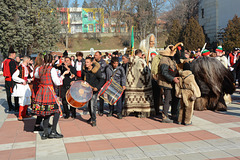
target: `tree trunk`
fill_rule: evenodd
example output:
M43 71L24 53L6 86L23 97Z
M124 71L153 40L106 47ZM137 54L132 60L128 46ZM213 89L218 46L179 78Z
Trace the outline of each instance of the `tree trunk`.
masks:
M68 34L66 34L66 49L68 49Z

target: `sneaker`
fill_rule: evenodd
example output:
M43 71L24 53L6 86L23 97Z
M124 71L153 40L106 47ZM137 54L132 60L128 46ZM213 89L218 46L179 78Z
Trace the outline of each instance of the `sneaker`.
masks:
M99 116L103 116L103 113L99 112Z
M173 120L171 120L167 117L166 117L162 119L162 123L173 123Z
M96 121L93 121L92 123L92 127L95 127L96 125Z
M34 133L37 133L43 131L43 128L40 126L34 126Z
M121 113L117 113L117 117L118 119L122 119L122 114Z
M112 117L113 116L113 112L112 114L111 110L107 116L108 117Z

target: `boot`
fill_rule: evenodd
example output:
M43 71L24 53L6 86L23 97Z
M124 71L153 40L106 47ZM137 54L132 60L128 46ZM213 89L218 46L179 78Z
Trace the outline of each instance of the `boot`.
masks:
M43 140L47 139L49 134L48 133L48 128L44 128L44 132L41 137L42 141Z
M114 110L113 106L109 105L109 115L108 113L107 117L112 117L113 115L113 110Z
M22 117L25 118L30 118L32 116L26 115L26 114L28 106L26 105L25 105L22 113Z
M56 131L51 131L51 132L48 137L49 138L63 138L63 135L59 133Z
M18 119L19 121L23 121L22 113L24 109L23 105L22 107L21 105L19 108L19 114Z
M117 117L118 119L122 119L122 114L121 113L117 113Z

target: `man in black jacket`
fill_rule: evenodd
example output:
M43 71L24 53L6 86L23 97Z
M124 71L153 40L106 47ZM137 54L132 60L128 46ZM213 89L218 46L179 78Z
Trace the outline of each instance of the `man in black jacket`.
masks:
M75 80L76 73L76 69L71 65L71 58L69 57L65 57L65 65L62 67L60 67L61 73L63 73L67 70L71 71L70 72L70 73L65 75L65 77L63 81L63 86L61 88L61 95L63 106L63 112L65 113L65 117L63 118L68 119L70 115L70 113L71 110L71 116L74 120L76 117L76 108L72 108L74 107L70 106L70 112L69 110L68 105L66 98L66 93L67 91Z
M89 57L87 57L85 61L85 66L83 70L82 78L92 86L93 94L92 98L91 99L88 103L88 107L90 114L91 118L88 121L89 123L92 122L92 126L96 126L96 118L97 100L97 96L99 91L103 85L104 84L104 80L101 73L100 66L98 63L94 64L93 63L93 59Z
M96 61L97 62L99 63L101 67L100 68L101 73L104 80L104 84L106 81L106 69L107 65L105 60L102 59L102 53L99 51L97 51L94 56L94 57ZM99 98L100 102L99 111L99 116L103 116L104 105L104 101L100 96Z

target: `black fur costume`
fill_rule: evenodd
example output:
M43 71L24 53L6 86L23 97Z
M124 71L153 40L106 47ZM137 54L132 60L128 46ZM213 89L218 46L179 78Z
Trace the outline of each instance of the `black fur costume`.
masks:
M220 61L214 58L210 57L202 57L193 61L191 67L197 83L200 89L201 93L201 97L196 99L194 107L195 110L204 110L206 109L216 111L216 110L221 111L226 111L227 109L224 98L223 97L225 93L227 94L231 94L235 91L235 87L233 83L234 81L233 76L229 70L224 67Z

